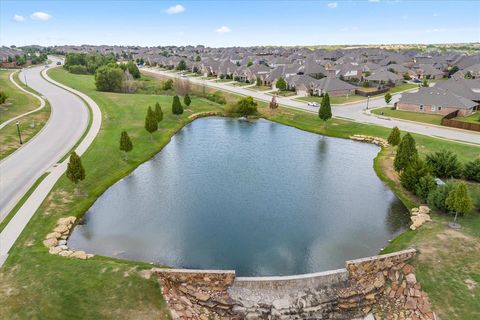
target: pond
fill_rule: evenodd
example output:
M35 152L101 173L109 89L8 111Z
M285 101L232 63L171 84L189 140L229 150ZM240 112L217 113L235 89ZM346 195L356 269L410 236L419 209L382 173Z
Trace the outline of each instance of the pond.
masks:
M382 183L373 170L373 161L379 150L377 146L348 140L322 136L264 120L247 121L227 118L210 117L196 120L177 133L161 152L107 190L86 213L83 224L76 227L67 242L70 247L92 253L126 259L141 260L174 267L204 269L233 269L241 276L287 275L314 272L344 267L345 260L374 255L408 224L408 211L395 195Z

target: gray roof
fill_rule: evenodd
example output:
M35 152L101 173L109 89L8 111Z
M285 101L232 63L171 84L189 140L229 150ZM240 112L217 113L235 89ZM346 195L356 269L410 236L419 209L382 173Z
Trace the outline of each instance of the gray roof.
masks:
M356 89L356 87L348 83L337 78L327 77L326 77L319 80L316 80L314 85L316 89L320 89L327 92L331 91L346 90L352 90Z
M417 92L409 93L411 92L403 93L398 103L404 103L418 105L433 105L439 107L455 107L461 109L470 109L476 106L477 103L462 97L451 92L447 90L440 89L435 87L431 87L425 88L421 87Z
M439 81L435 84L435 88L446 90L470 100L480 101L480 80L474 79L476 80L458 79L451 78L443 81Z
M403 78L396 74L386 70L382 68L383 69L380 69L374 70L370 76L366 77L367 80L372 81L386 81L384 82L393 81L397 81L402 79Z

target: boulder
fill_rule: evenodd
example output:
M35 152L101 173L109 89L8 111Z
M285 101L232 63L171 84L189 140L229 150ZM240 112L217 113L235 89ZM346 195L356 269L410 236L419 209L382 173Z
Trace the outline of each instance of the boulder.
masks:
M69 231L69 227L66 225L58 225L54 230L54 232L60 233L62 234Z
M49 249L49 253L52 254L59 254L62 250L62 248L58 247L50 247Z
M69 256L72 257L80 259L85 260L88 258L86 253L85 252L80 250L81 251L75 251Z
M52 233L47 234L46 239L54 238L57 239L61 237L61 233L56 232L52 232Z
M74 252L69 250L68 250L64 250L60 252L59 251L59 255L64 257L68 257Z
M72 216L68 216L70 217L61 218L57 221L57 225L67 225L75 223L76 219L76 217Z
M409 285L415 285L417 282L415 275L416 274L411 273L406 276L406 280Z
M67 243L67 241L62 239L63 240L59 240L58 243L60 245L66 245Z
M53 238L51 238L44 240L43 243L47 248L55 247L58 243L57 239Z

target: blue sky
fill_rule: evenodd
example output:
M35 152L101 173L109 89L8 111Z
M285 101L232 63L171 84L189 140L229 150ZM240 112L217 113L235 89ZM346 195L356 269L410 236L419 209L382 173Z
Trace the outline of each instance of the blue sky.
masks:
M410 1L402 0L316 1L106 1L10 1L0 0L0 45L7 45L106 44L155 46L160 45L194 45L201 44L218 47L233 46L268 45L373 44L398 43L429 43L480 42L480 1Z

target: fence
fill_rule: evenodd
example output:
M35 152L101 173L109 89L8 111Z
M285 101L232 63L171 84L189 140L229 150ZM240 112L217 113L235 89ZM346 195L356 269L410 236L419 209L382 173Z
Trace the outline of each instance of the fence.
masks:
M458 116L458 111L455 111L443 117L441 121L441 125L451 127L480 132L480 123L476 123L466 122L453 119Z

